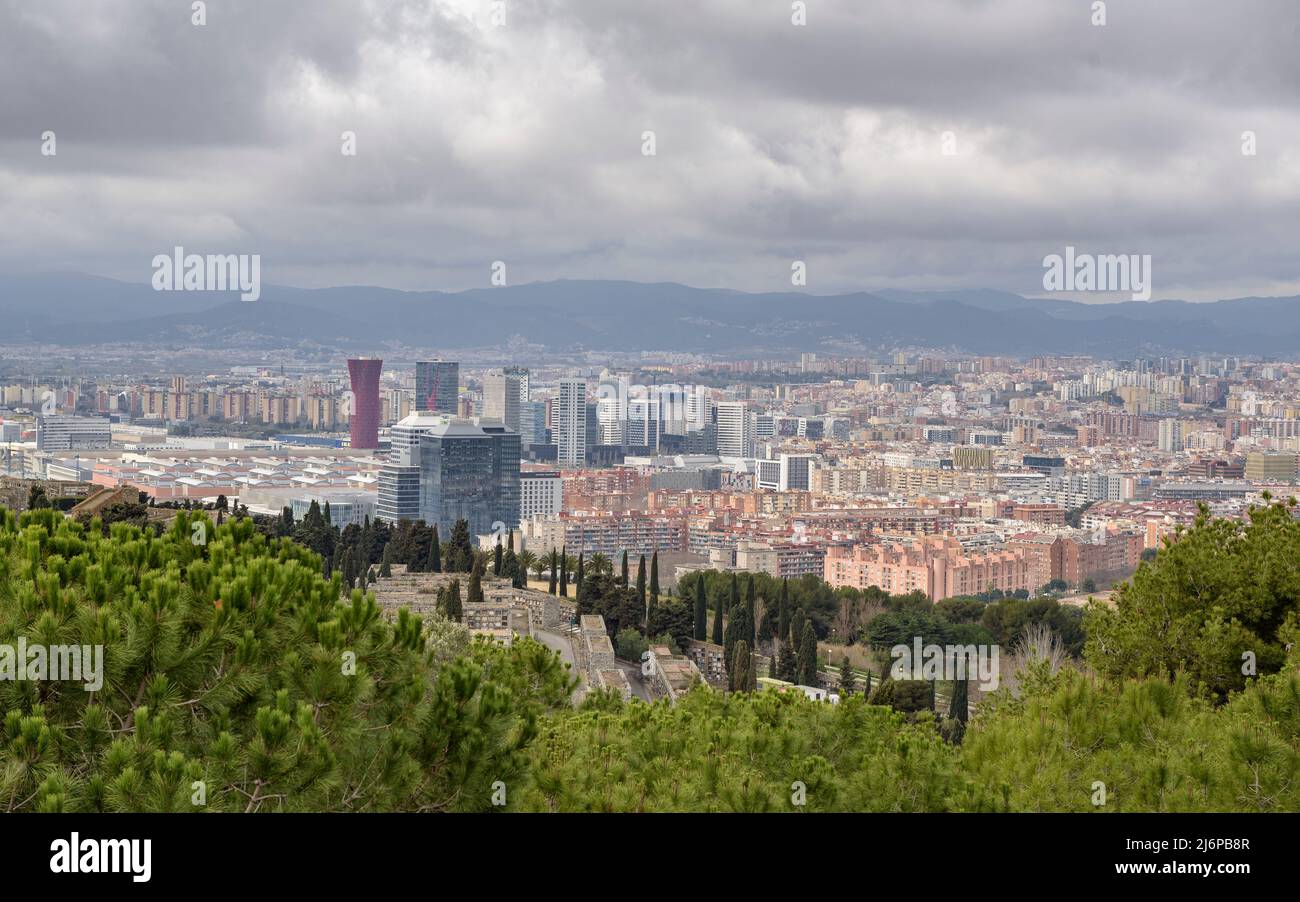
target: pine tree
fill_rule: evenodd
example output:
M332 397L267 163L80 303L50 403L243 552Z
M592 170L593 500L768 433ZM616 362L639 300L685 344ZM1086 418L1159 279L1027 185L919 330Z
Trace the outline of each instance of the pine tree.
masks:
M816 636L811 621L805 621L797 657L797 684L808 686L817 686L817 645Z
M847 652L841 662L840 671L840 694L846 697L852 694L856 684L854 675Z
M693 638L698 641L705 641L707 634L707 601L703 574L699 573L696 580L694 604L694 623Z
M432 537L429 549L429 572L438 573L442 573L441 550L437 523L434 523L432 530Z
M778 671L780 679L785 682L798 683L798 667L796 650L792 640L788 638L782 642L779 657Z

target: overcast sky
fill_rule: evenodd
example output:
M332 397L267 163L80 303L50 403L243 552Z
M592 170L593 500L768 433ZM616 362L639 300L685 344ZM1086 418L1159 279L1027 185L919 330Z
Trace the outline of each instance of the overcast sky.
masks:
M795 26L790 0L505 0L505 27L494 26L492 0L208 0L206 26L193 26L190 0L0 0L0 271L74 270L144 282L153 257L179 244L194 253L260 253L264 282L305 286L356 284L450 290L487 285L493 260L505 261L510 282L573 278L618 278L754 290L789 290L791 260L808 261L808 290L986 287L1042 296L1043 256L1061 252L1152 254L1155 298L1300 294L1300 4L1293 0L1109 0L1105 26L1095 26L1092 0L808 0L805 26ZM356 133L356 156L341 153L343 131ZM45 131L56 134L57 156L41 155ZM1243 131L1256 134L1257 155L1242 154ZM655 132L655 156L641 153L647 130Z

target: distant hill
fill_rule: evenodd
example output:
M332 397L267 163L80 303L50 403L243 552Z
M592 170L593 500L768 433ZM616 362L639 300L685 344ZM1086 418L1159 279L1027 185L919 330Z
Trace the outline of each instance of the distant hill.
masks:
M826 296L789 292L755 293L619 281L558 281L451 293L402 291L363 286L308 290L264 285L261 300L245 304L235 293L155 292L146 284L132 284L82 274L0 275L0 341L85 345L106 342L262 347L311 344L356 351L398 340L410 346L493 347L516 335L555 350L605 349L706 351L737 355L803 351L842 353L907 345L955 349L984 354L1079 353L1118 357L1142 353L1300 354L1300 297L1232 299L1209 303L1175 301L1084 304L1058 299L1032 299L998 291L907 292L890 290Z

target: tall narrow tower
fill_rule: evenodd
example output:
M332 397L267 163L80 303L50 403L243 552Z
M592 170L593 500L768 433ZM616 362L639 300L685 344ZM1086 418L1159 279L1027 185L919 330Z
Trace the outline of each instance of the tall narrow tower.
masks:
M351 445L353 449L378 449L378 430L380 415L379 383L382 366L382 359L361 358L347 360L353 396L353 409L350 413L350 425Z

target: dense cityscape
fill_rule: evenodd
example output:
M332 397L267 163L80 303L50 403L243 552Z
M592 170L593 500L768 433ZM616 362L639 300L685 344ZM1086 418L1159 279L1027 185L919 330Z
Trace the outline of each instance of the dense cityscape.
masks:
M695 681L735 689L733 661L690 618L661 633L649 615L600 630L595 654L580 618L581 560L601 569L630 556L643 595L647 560L657 598L690 598L700 573L767 579L918 598L926 604L1036 599L1077 633L1084 604L1100 601L1203 514L1241 523L1253 507L1294 493L1300 455L1300 370L1291 364L1235 358L1166 358L1107 361L1078 357L969 357L900 351L877 359L820 358L812 351L790 361L647 362L630 371L505 366L461 371L458 361L438 359L393 367L376 358L353 358L325 374L239 366L226 373L68 382L29 377L3 386L3 500L15 512L37 502L109 524L118 516L166 528L182 509L228 510L296 524L323 510L338 529L433 529L445 541L460 526L484 552L508 544L520 594L501 593L461 609L470 630L505 641L541 635L578 669L578 696L611 687L625 698L676 698ZM866 639L878 607L850 605L812 617L818 658L802 684L781 679L776 600L764 597L747 641L763 679L839 702L840 690L879 679L883 662ZM346 584L372 588L381 607L395 609L445 581L369 549L363 560L346 562ZM339 551L323 548L325 576L342 565ZM670 657L641 671L641 657L662 637L653 654Z

